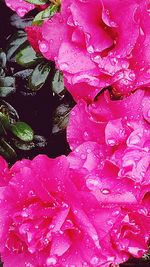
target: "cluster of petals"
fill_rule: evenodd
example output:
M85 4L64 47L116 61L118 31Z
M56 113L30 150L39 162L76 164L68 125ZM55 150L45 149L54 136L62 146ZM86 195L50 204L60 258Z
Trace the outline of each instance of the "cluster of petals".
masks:
M149 6L149 0L127 0L123 1L117 0L113 1L105 0L97 0L93 1L87 0L62 0L61 11L53 16L51 19L45 21L42 26L38 27L32 26L26 29L30 43L36 50L41 52L47 59L55 61L57 66L64 74L66 86L76 101L81 98L90 101L94 98L101 89L110 85L113 86L113 90L118 94L128 95L132 91L138 88L150 85L150 65L149 52L150 32L149 25L150 21ZM31 38L34 31L34 36L38 35L38 38Z
M40 10L41 8L41 10L47 6L48 5L43 4L38 6L31 3L27 1L23 0L16 0L18 1L12 0L5 0L7 6L18 14L18 16L23 17L30 11L34 9L36 8L34 7L39 7Z
M119 177L128 177L132 179L137 183L149 184L150 162L150 131L149 127L150 119L150 94L148 90L142 90L142 89L121 100L112 100L108 91L106 90L103 95L102 93L94 103L88 105L84 100L80 100L71 112L67 133L68 141L70 145L71 149L75 149L81 144L87 141L96 142L101 145L105 155L105 158L109 157L109 160L119 168Z
M17 266L18 267L45 267L49 266L66 267L79 267L114 266L125 261L131 256L140 257L147 252L150 232L150 182L147 180L136 179L131 176L132 168L127 169L124 175L120 174L120 161L124 161L120 157L117 164L117 155L112 156L112 151L104 145L93 140L84 142L73 150L68 156L62 156L55 159L51 159L41 154L32 160L24 160L16 162L10 169L4 159L0 158L0 244L0 253L5 267ZM136 157L140 168L140 161L138 157L145 159L147 150L137 147L142 152ZM128 157L129 152L125 150L124 157ZM135 173L137 174L138 168Z
M55 61L57 66L64 74L65 84L77 103L71 112L67 129L67 137L71 151L69 155L51 159L41 154L32 160L17 161L10 169L4 159L0 157L0 253L5 267L45 267L49 266L64 267L104 267L115 266L128 260L131 256L139 258L147 252L150 234L150 94L149 90L150 78L150 70L149 47L150 37L149 22L149 0L94 0L62 0L61 11L45 21L41 26L31 26L26 28L29 40L34 49L48 59ZM34 8L34 5L21 1L5 0L20 15L17 8L26 4L26 12ZM119 100L114 100L114 94L125 95Z

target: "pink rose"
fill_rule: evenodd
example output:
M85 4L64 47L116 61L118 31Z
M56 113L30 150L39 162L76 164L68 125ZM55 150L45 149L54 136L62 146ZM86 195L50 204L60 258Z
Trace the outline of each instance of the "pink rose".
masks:
M7 184L9 181L11 177L11 174L10 174L7 162L0 156L0 186L4 186L7 185Z
M19 17L20 16L21 17L26 16L24 15L35 8L35 5L27 2L23 0L19 1L19 0L18 1L12 0L5 0L7 6L17 13Z
M17 13L19 15L17 16L24 17L29 11L33 10L36 6L39 10L44 10L49 5L45 4L39 5L32 4L24 0L16 0L18 1L12 0L5 0L7 6Z
M150 21L148 5L148 1L140 0L125 0L123 3L119 0L112 1L104 0L87 1L75 0L62 0L61 12L54 15L50 20L46 20L40 28L42 36L38 43L40 51L47 59L55 61L57 66L64 74L66 86L76 100L81 98L89 101L94 98L101 89L111 85L113 88L114 92L126 95L138 88L145 85L149 86L150 82L150 73L149 46L150 36L149 25ZM28 34L29 38L30 41L30 34Z
M43 267L49 266L68 267L75 266L79 267L88 266L102 266L107 267L111 264L118 264L128 259L130 255L139 257L145 253L147 249L149 230L149 209L147 194L146 196L147 189L133 187L134 182L127 179L121 180L116 179L116 167L114 166L110 173L109 163L105 162L105 168L98 167L104 157L100 154L101 146L95 143L87 142L78 148L79 154L70 154L68 159L64 156L54 159L50 159L45 156L38 156L31 161L27 160L18 161L10 170L11 174L11 178L7 186L0 188L0 236L1 240L0 247L0 251L5 267L15 266L20 267L26 266L31 267ZM83 158L83 150L88 152L90 157ZM92 174L94 178L94 185L92 188ZM97 154L97 159L96 164L94 161ZM110 192L108 186L112 188ZM99 175L103 172L103 176Z
M86 104L83 100L78 102L71 112L67 132L67 136L70 146L73 150L86 141L94 141L101 145L103 151L105 151L104 157L109 159L112 162L119 167L119 177L127 177L134 180L137 183L150 184L149 181L148 176L150 169L150 141L149 118L148 114L150 109L150 95L145 91L139 90L125 99L115 101L110 99L109 93L107 91L99 96L98 100L89 105Z

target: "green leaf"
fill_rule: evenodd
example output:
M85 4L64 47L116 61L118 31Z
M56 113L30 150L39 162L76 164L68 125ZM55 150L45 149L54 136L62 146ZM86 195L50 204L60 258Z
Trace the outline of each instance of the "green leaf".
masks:
M4 68L6 67L6 63L7 59L6 60L6 55L0 47L0 65L3 69Z
M62 104L56 108L53 118L53 124L52 133L54 134L59 132L65 129L68 123L69 115L71 108L68 104Z
M52 83L52 88L53 92L59 95L63 94L65 90L64 83L64 81L62 73L58 70L57 70L54 75Z
M34 17L24 17L22 18L17 15L18 14L13 14L10 18L10 23L12 26L17 28L18 29L25 29L25 27L33 25L32 24L32 20L33 22Z
M46 141L45 137L38 135L34 135L34 143L36 147L42 148L46 146L47 145L47 141Z
M35 65L41 60L41 57L38 55L36 53L32 47L28 45L29 46L27 46L20 51L19 52L16 56L16 59L17 63L21 65L21 66L28 67Z
M10 123L9 116L5 114L4 115L1 111L0 114L0 121L2 125L5 129L9 129L10 127Z
M1 112L9 117L10 124L11 123L16 123L14 122L18 121L19 117L17 111L7 102L3 100L0 100L0 112Z
M7 160L12 160L12 159L14 160L17 156L15 151L7 141L2 138L0 141L0 154Z
M47 3L47 0L24 0L27 2L37 5L42 5Z
M43 23L46 18L50 18L51 17L57 12L59 7L55 5L49 5L46 9L38 13L35 17L32 23L32 25L41 25Z
M27 124L23 122L17 122L11 126L11 130L13 134L19 138L19 139L23 141L28 142L32 141L34 136L34 133L31 127Z
M49 64L41 63L40 65L39 63L33 71L29 79L29 86L31 90L36 91L40 89L42 87L46 80L50 72L51 68Z
M14 60L15 55L17 54L20 49L24 46L27 40L27 36L25 32L20 30L21 31L19 31L10 38L9 41L7 49L7 59L10 60Z
M6 97L10 94L15 92L16 91L15 86L15 78L13 77L0 77L0 97Z
M25 142L21 140L18 140L14 138L12 140L14 144L16 147L17 148L24 151L28 151L34 148L35 146L34 142L30 141L32 142Z

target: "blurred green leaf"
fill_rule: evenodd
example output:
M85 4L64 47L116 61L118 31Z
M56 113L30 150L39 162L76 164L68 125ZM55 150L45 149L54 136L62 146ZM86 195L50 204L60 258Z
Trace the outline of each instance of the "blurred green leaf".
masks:
M23 17L23 18L18 16L17 14L13 14L10 18L10 24L18 29L25 29L25 27L32 25L33 17Z
M34 143L36 147L38 147L42 148L46 146L47 145L47 141L46 141L45 137L38 135L34 135Z
M10 94L15 92L16 91L15 86L15 78L13 77L0 77L0 97L6 97Z
M32 47L28 45L29 46L27 46L17 53L19 54L16 55L16 59L17 63L21 65L21 66L28 67L35 65L41 61L41 57L38 55L36 53Z
M10 127L10 123L8 115L4 114L1 112L0 113L0 121L3 126L5 129L9 129Z
M16 122L15 124L11 125L11 129L12 133L16 136L21 140L27 142L29 142L33 140L34 134L33 130L32 129L29 125L24 122Z
M0 100L0 112L1 112L9 117L10 123L15 123L17 120L18 122L19 116L17 112L14 108L15 107L13 107L7 102L3 100Z
M34 148L35 146L34 142L30 141L32 142L27 142L20 140L18 140L14 138L12 140L13 142L16 147L17 148L24 151L28 151Z
M13 159L14 160L17 156L16 152L15 151L7 141L2 138L1 137L0 144L0 155L2 155L5 159L9 161Z
M42 5L47 3L49 1L45 0L24 0L27 2L37 5Z
M57 70L54 75L52 83L52 88L53 92L59 95L63 94L65 90L64 83L64 81L62 73L58 70Z
M32 25L41 25L44 21L46 18L50 18L51 17L57 12L59 7L55 5L49 5L46 9L42 11L37 14L32 22Z
M20 30L10 38L8 43L7 52L7 60L12 60L18 52L25 44L27 40L27 36L25 32L21 30Z
M57 133L65 129L68 123L69 115L71 108L69 105L70 104L62 104L58 106L55 111L53 118L53 123L52 134Z
M3 68L7 67L6 66L7 58L6 60L6 55L0 47L0 66Z
M40 65L39 63L33 71L29 79L29 88L34 91L36 91L40 89L46 81L47 78L50 72L51 68L49 64L41 63Z

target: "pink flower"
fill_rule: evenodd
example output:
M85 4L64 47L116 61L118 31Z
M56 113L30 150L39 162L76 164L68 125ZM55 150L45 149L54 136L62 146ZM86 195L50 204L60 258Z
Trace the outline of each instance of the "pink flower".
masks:
M11 177L11 174L9 172L8 165L6 161L0 156L0 186L3 186L7 185L7 184L9 181Z
M12 0L5 0L7 6L17 13L18 15L18 16L22 17L31 10L35 8L35 5L27 2L23 0L19 1L19 0L18 1Z
M76 266L80 267L87 266L102 266L107 267L111 264L118 264L128 259L130 255L139 257L145 253L147 249L149 230L149 201L146 193L148 188L133 188L134 181L129 181L126 177L122 182L122 179L116 177L116 167L105 160L101 152L101 146L95 143L88 142L79 147L79 153L73 152L68 157L68 159L64 156L54 159L50 159L45 156L38 156L31 161L27 160L18 161L10 170L11 178L7 186L0 188L0 236L1 240L0 247L0 251L5 267L15 266L20 267L26 266L31 267L42 267L50 266L67 267ZM83 151L89 153L89 157L83 158ZM103 161L105 168L98 165ZM109 163L113 167L110 173ZM94 180L94 184L92 188L92 180ZM111 192L107 187L111 187Z
M99 96L98 100L88 106L84 101L79 101L77 105L71 111L69 123L67 131L67 136L71 149L74 149L86 141L92 141L96 142L102 146L102 150L105 151L105 158L107 157L112 162L119 167L119 177L127 177L134 180L137 183L149 184L149 180L148 177L150 169L150 157L149 153L150 149L150 145L149 138L150 140L149 119L148 115L150 108L150 96L146 91L138 90L138 91L126 98L117 101L111 100L108 92L107 91Z
M149 5L148 1L140 0L125 0L123 4L120 0L113 1L101 0L90 1L72 0L63 0L61 7L61 12L54 15L51 19L44 22L41 28L42 38L39 42L39 48L41 52L47 59L54 60L59 68L64 74L66 86L73 96L75 100L82 99L90 101L94 98L101 89L110 85L113 87L114 92L127 95L135 89L145 85L149 86L150 82L150 74L149 48L148 44L150 40L149 21L150 23L149 10Z
M44 10L48 6L47 4L37 5L30 3L24 0L16 0L18 1L12 0L5 0L7 6L17 13L19 15L17 16L23 17L30 11L36 8L36 7L40 10Z

